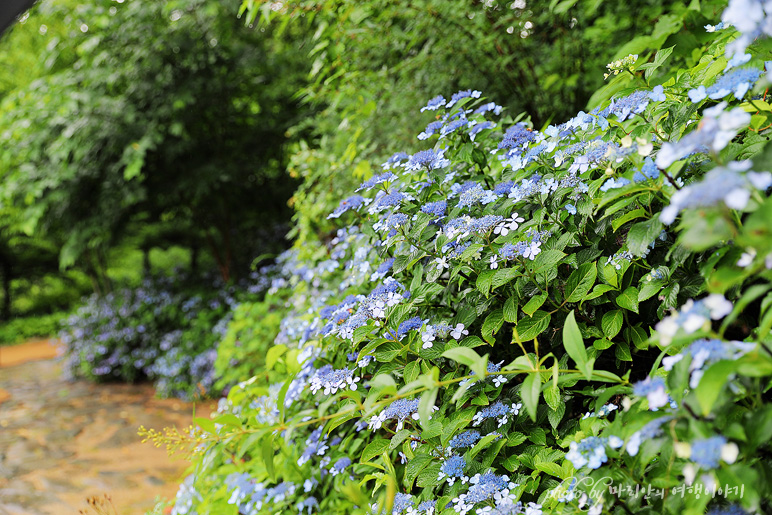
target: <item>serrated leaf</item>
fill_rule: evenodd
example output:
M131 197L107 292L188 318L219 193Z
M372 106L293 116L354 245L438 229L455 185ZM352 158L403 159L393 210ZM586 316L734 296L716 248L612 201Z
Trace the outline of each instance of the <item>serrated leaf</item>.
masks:
M274 434L269 434L266 441L261 442L261 455L267 472L272 481L275 477L274 456L274 447L273 443L274 439Z
M546 300L547 296L545 293L541 293L541 294L533 296L530 299L521 310L527 315L531 316L543 305Z
M631 286L624 290L616 299L616 303L621 307L628 310L633 312L638 313L638 298L639 292L636 288Z
M541 273L551 269L555 268L565 255L562 251L552 249L550 250L543 251L537 255L535 259L530 265L533 273Z
M429 424L429 419L433 411L436 399L439 389L437 388L432 388L432 389L423 393L420 398L418 409L419 419L422 427L426 428Z
M495 340L493 336L501 327L504 321L502 308L493 311L488 315L483 323L481 330L481 334L484 340L492 345Z
M543 395L545 400L547 404L551 409L556 410L558 405L560 405L561 401L560 389L557 385L553 384L544 390Z
M632 361L632 356L627 342L621 342L616 344L615 349L615 357L622 361Z
M604 335L609 339L613 339L618 334L622 327L624 316L622 310L617 309L604 314L602 318L601 325Z
M510 297L505 303L503 310L503 317L506 322L513 323L517 322L518 307L517 303L517 299L514 297Z
M639 257L643 256L647 252L649 246L662 231L663 225L657 217L645 221L634 224L628 233L627 242L627 248L634 256Z
M478 275L476 282L476 288L487 297L490 291L493 279L496 272L493 270L486 270Z
M612 226L614 233L622 226L628 222L637 218L646 216L646 211L642 208L638 208L625 213L612 221Z
M563 473L560 466L553 462L548 462L540 461L537 459L534 463L535 468L540 471L545 472L553 476L561 478Z
M551 318L550 314L542 310L538 310L530 317L523 318L519 320L515 329L521 342L531 341L544 331L549 325Z
M388 451L390 445L390 441L386 439L376 439L368 444L363 451L361 456L361 460L363 463L369 461L373 458L382 454Z
M572 272L566 282L565 293L567 302L578 302L584 298L590 290L594 284L597 276L597 272L596 263L586 263L581 265L578 269Z

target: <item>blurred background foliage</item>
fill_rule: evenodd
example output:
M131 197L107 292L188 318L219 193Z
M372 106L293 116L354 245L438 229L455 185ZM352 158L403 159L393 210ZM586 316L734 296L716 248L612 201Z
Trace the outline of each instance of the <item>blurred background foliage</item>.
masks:
M604 84L605 63L628 53L647 55L677 43L697 60L705 24L717 20L721 2L673 3L655 0L635 0L624 4L594 0L511 1L462 1L306 0L295 2L231 1L41 0L0 38L0 203L0 277L2 281L1 319L15 321L0 328L0 341L20 340L34 333L48 334L56 313L69 312L84 294L138 286L142 278L183 268L190 277L214 271L227 282L246 276L255 256L271 256L288 245L287 231L301 253L315 241L331 237L326 216L346 189L364 178L397 147L411 153L422 147L412 134L434 119L430 111L417 117L413 107L442 92L475 88L505 107L511 118L530 118L537 127L562 120L630 85L620 76Z

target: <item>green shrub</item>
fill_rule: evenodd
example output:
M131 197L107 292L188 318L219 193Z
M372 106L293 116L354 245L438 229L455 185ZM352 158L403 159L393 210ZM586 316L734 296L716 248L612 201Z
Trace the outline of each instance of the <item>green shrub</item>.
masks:
M705 44L662 49L651 57L610 64L612 86L596 95L599 107L543 131L504 115L473 90L433 99L422 109L437 119L421 133L434 145L412 155L396 154L329 214L342 228L315 247L309 241L284 255L266 302L284 306L280 332L266 355L265 369L230 390L213 419L198 419L199 431L188 440L200 452L194 472L179 490L173 513L384 513L400 514L681 513L760 513L770 510L772 411L769 395L772 373L772 184L771 107L765 96L764 60L771 47L768 39L750 44L765 28L761 3L735 0L723 16L745 30L721 29L697 35ZM151 430L143 434L160 444L165 438Z

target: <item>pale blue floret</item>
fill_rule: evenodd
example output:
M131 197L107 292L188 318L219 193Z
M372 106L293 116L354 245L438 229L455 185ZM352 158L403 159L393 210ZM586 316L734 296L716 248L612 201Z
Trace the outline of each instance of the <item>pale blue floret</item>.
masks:
M728 442L723 436L715 436L709 438L692 442L691 447L691 454L690 459L697 464L706 469L718 468L721 457L721 453L722 447Z

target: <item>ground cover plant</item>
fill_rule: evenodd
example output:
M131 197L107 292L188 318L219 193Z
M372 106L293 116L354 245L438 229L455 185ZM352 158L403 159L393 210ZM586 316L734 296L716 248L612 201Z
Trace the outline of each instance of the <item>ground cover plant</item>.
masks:
M426 121L418 136L425 148L411 154L398 152L329 211L340 228L313 247L309 241L280 257L265 303L231 329L233 341L270 306L283 312L278 333L258 373L231 388L214 419L198 419L194 433L140 431L156 444L196 447L196 467L179 490L172 513L390 513L394 514L685 513L750 513L770 510L772 412L769 391L772 368L772 198L772 147L768 142L772 109L766 94L770 31L763 3L735 0L698 36L704 44L685 55L677 45L611 62L605 71L613 84L590 111L542 129L507 113L477 90L433 97L420 110Z

